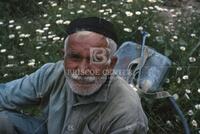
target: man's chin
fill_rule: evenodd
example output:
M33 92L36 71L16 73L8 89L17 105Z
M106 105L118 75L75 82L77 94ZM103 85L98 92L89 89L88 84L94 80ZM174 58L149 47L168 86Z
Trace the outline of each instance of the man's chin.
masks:
M79 95L84 96L88 96L93 94L99 90L100 89L95 83L91 84L86 83L82 83L74 82L74 80L72 84L71 82L71 88L73 92Z
M80 84L78 85L75 86L75 85L71 88L73 92L79 95L83 96L87 96L91 95L97 91L99 90L96 88L91 88L91 85L82 84L81 86Z
M102 80L98 80L93 82L85 82L72 79L68 77L66 77L69 85L70 86L72 91L77 94L83 96L88 96L93 94L98 91L103 84L106 80L107 79L103 79L103 82Z

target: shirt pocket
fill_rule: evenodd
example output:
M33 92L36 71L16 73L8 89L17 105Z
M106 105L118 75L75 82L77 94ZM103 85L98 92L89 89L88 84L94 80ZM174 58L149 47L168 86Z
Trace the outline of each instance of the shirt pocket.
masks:
M94 134L90 129L88 125L89 124L86 124L82 134Z

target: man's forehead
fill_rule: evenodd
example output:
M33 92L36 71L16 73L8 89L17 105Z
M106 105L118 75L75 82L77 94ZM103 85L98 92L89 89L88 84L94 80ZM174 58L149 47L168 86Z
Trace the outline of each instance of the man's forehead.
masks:
M106 38L105 37L105 36L101 34L89 31L78 31L78 32L71 34L70 37L81 38L89 38L94 37L102 39Z
M100 46L104 47L102 46L107 46L106 36L105 38L105 36L94 32L86 31L80 31L82 32L78 32L70 35L69 38L69 46L70 44L73 45L79 44L84 46L81 47L84 47L86 45L97 46L101 47Z

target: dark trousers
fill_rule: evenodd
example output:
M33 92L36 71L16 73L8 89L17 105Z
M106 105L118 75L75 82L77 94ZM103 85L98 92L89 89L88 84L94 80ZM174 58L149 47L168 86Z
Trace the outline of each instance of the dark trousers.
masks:
M46 123L46 121L44 120L33 117L28 116L20 113L8 111L1 111L0 114L0 134L47 134Z

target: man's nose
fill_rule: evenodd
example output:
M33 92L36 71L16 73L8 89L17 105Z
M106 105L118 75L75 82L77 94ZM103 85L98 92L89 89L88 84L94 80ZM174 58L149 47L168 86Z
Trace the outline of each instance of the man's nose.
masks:
M89 62L88 64L87 59L86 61L85 59L81 61L79 65L79 68L81 75L87 75L88 73L88 71L87 71L89 67Z

